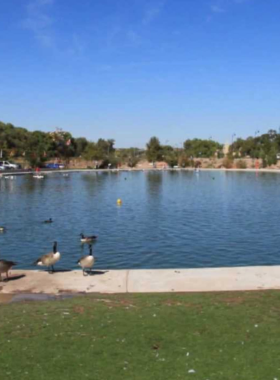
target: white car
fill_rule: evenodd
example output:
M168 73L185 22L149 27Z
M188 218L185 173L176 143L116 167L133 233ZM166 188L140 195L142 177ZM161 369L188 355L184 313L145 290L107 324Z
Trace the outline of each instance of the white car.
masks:
M5 169L18 169L19 166L16 164L11 163L8 161L0 161L0 167L3 167L5 171Z

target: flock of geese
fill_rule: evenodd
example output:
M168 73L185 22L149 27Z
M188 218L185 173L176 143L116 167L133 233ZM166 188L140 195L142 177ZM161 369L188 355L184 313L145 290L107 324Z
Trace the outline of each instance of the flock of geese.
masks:
M97 238L97 236L85 236L82 232L80 235L80 240L82 244L86 243L89 244L89 251L88 255L82 256L76 263L82 268L83 276L88 275L88 271L92 271L95 261L92 250L92 244ZM57 248L58 245L56 241L53 244L53 248L52 252L45 254L37 259L33 264L39 266L44 266L48 268L49 273L55 273L54 266L61 258L61 254ZM0 281L2 281L2 274L5 273L7 280L9 277L9 272L11 268L18 264L14 262L2 259L0 259ZM6 228L0 225L0 232L6 232ZM51 223L53 222L52 218L51 218L43 222L46 223Z

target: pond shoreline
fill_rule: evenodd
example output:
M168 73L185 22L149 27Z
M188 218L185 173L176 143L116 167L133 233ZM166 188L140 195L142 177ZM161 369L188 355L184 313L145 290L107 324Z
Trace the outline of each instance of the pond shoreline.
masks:
M261 173L280 173L280 169L240 169L234 168L230 169L222 168L200 168L198 172L192 168L170 168L162 169L154 168L146 169L135 168L131 169L67 169L51 170L53 169L43 170L45 169L40 170L40 174L47 175L45 174L63 173L74 173L91 172L95 173L102 172L106 173L127 172L182 172L197 172L195 173L204 172L228 172ZM38 174L34 171L28 170L24 170L14 171L9 170L0 172L0 177L18 176L27 175L34 175Z
M280 289L280 266L258 266L252 267L214 268L196 269L132 270L94 270L92 274L84 277L81 270L65 271L59 271L51 275L47 271L29 270L12 270L10 280L0 282L0 295L3 296L19 294L47 294L52 295L102 293L107 294L142 293L217 292L248 291Z

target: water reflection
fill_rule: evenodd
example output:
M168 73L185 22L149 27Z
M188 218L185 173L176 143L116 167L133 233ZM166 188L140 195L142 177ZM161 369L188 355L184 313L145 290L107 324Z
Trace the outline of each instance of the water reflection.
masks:
M147 194L151 197L155 199L160 199L160 197L162 194L163 177L163 173L157 172L148 172L146 174Z
M29 193L33 193L36 191L41 190L41 194L43 193L44 189L47 185L46 180L47 182L47 177L40 179L33 178L33 176L32 175L28 176L30 175L26 176L23 176L21 179L21 184L23 192Z
M0 191L7 191L11 193L15 191L16 188L15 184L16 178L12 179L3 177L1 178L0 179Z
M93 196L101 192L106 182L106 177L104 177L103 173L98 173L92 172L94 173L86 173L81 175L81 178L84 183L85 188L88 194L89 195Z

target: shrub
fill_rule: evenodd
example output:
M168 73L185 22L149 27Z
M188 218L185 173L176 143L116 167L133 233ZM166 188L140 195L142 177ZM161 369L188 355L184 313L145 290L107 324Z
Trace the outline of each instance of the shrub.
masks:
M246 161L242 160L238 160L236 163L236 168L241 169L246 169L247 167Z
M179 166L184 168L186 167L190 167L191 165L191 161L188 156L187 156L183 154L183 155L180 156L178 160L178 162Z
M233 168L233 160L231 158L227 157L223 159L223 167L227 169L229 169Z
M137 157L131 157L129 158L127 163L128 167L132 168L136 167L139 161L139 158Z

